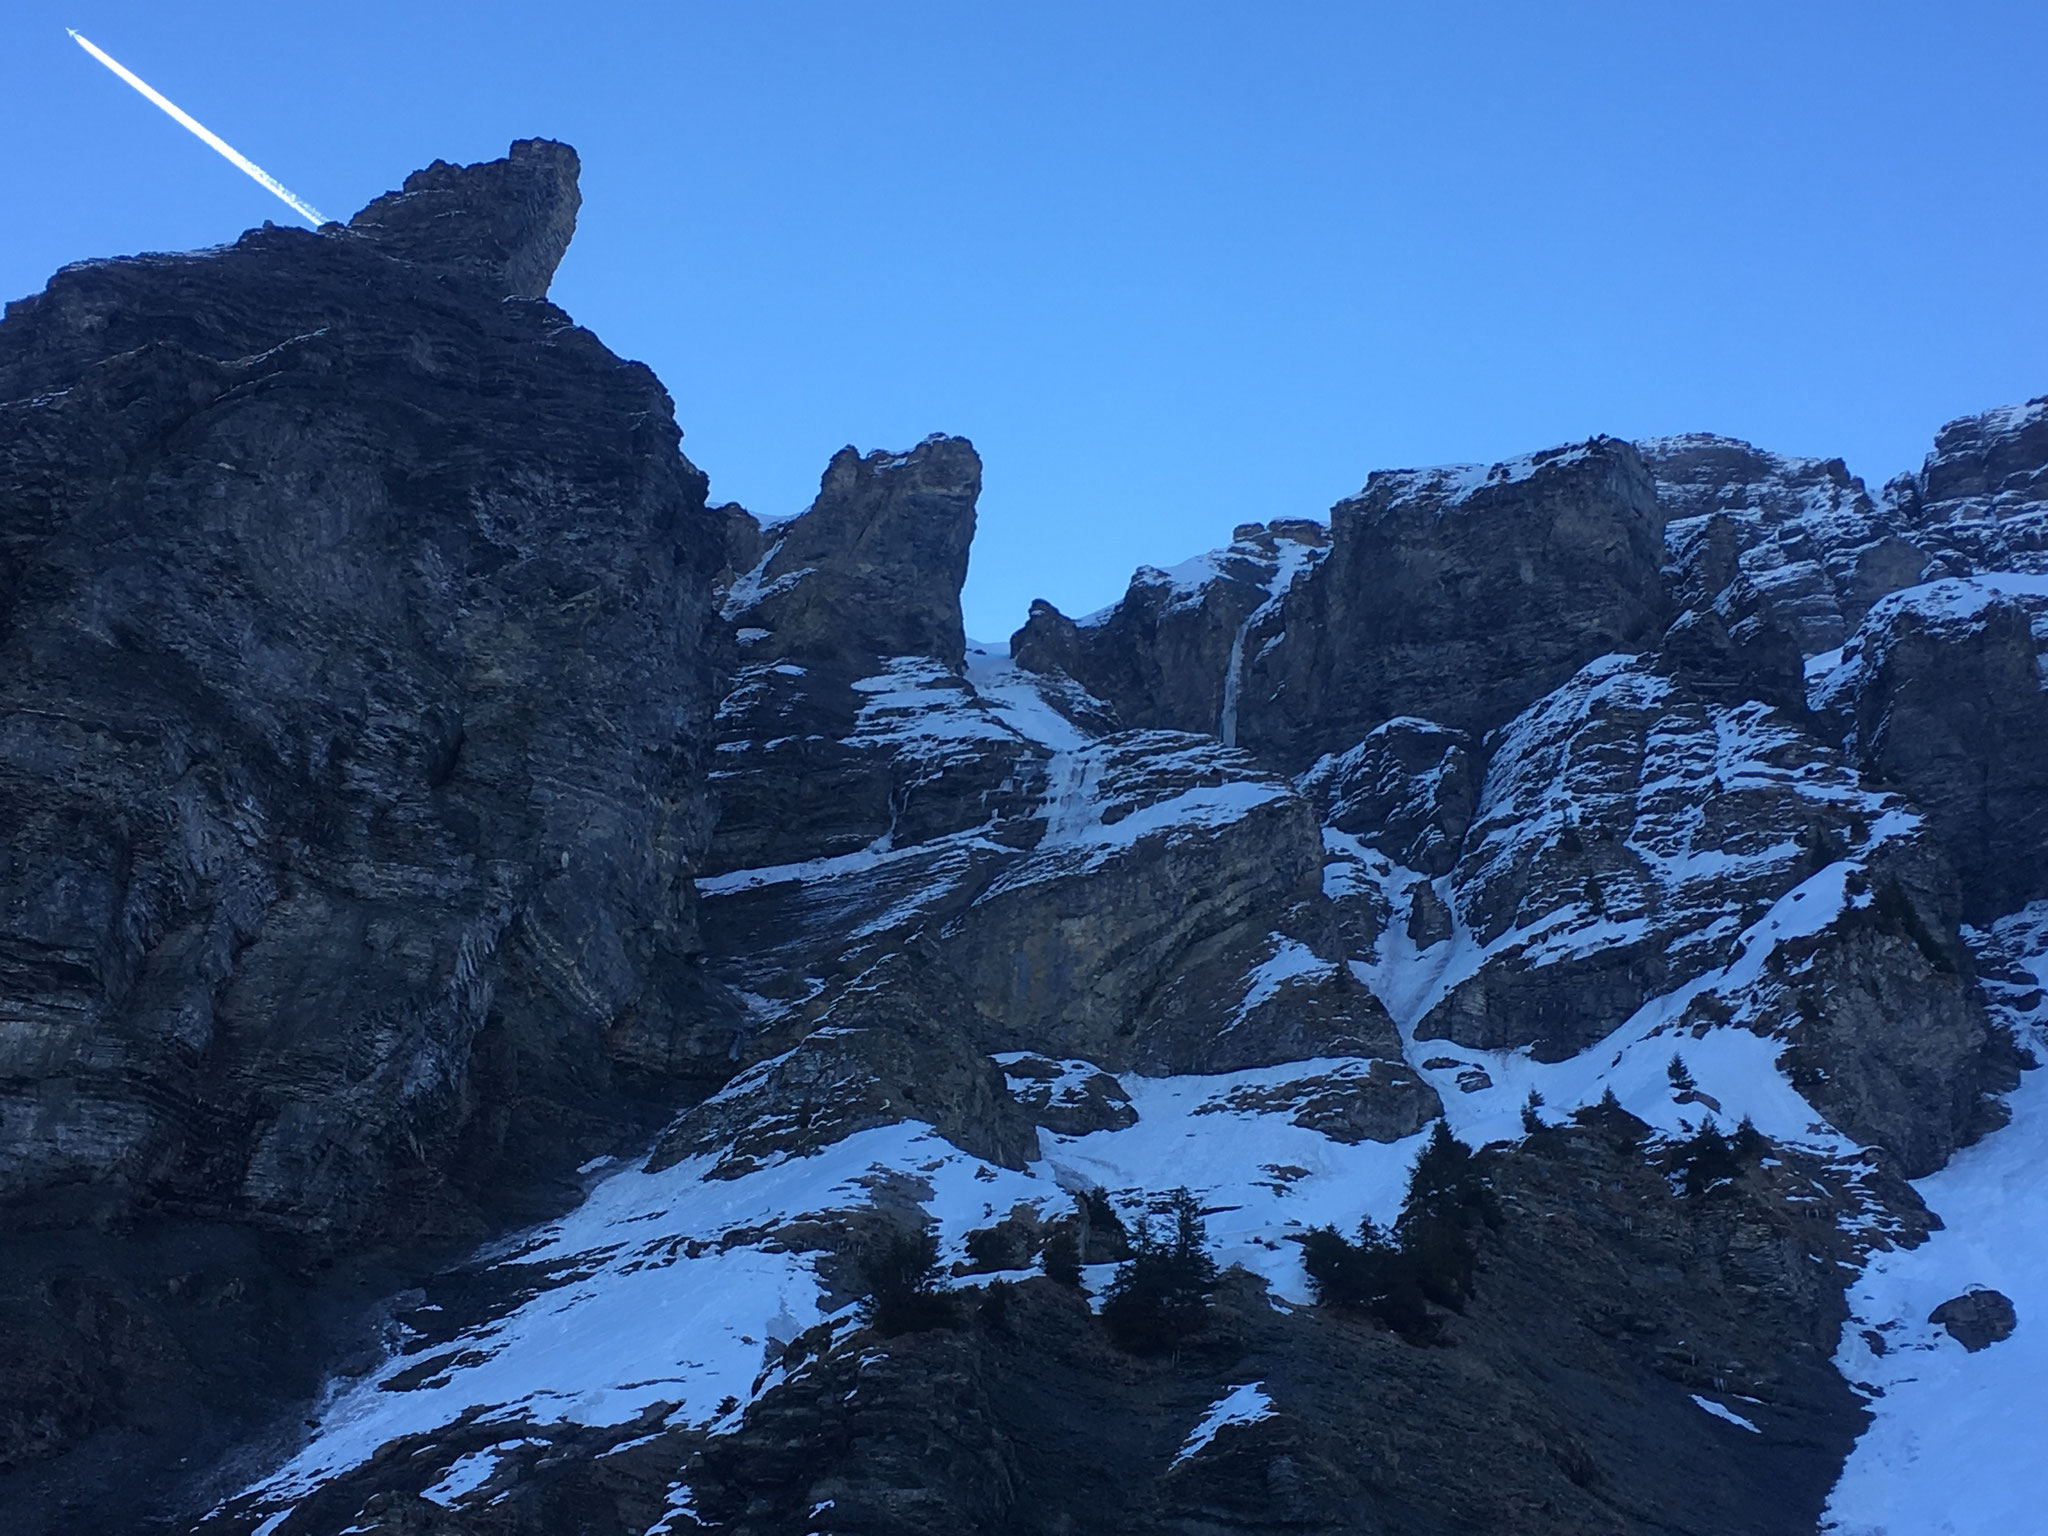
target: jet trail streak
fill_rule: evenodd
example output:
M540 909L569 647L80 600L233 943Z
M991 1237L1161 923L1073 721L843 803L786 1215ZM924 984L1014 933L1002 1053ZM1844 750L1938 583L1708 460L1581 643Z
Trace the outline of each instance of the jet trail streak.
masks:
M282 200L316 228L328 221L316 209L293 194L279 182L74 29L66 28L69 35L89 54L266 189Z

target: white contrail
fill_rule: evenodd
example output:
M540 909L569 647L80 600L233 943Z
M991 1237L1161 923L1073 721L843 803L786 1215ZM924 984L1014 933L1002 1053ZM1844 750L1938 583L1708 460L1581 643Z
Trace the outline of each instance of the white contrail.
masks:
M279 182L74 29L66 28L69 35L89 54L266 189L282 200L316 228L329 221L310 205L293 194Z

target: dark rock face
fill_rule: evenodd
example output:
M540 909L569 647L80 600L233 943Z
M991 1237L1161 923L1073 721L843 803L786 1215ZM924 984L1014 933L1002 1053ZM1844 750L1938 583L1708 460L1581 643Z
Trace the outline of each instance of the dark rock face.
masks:
M756 1065L672 1123L655 1148L648 1166L658 1171L687 1157L717 1155L705 1177L734 1178L779 1157L816 1152L860 1130L916 1117L931 1124L953 1144L999 1165L1020 1168L1038 1152L1032 1121L1010 1095L1001 1069L971 1045L974 1030L962 1024L958 993L914 959L895 955L862 975L821 1017L818 1027L791 1051Z
M839 452L825 473L818 499L805 514L765 532L763 554L731 583L723 606L738 652L733 684L718 710L711 777L721 801L717 840L706 861L713 873L849 854L865 848L921 842L1015 809L1037 765L1034 750L975 700L962 675L965 647L959 603L980 480L980 461L966 440L933 436L907 454ZM936 708L953 723L947 733L921 730L923 719Z
M1234 746L1246 637L1255 619L1269 612L1290 587L1321 560L1330 543L1327 529L1312 520L1285 519L1239 526L1229 547L1167 571L1141 566L1122 600L1104 613L1076 623L1042 601L1033 603L1026 624L1012 637L1011 652L1017 664L1032 672L1064 674L1110 705L1124 726L1209 733Z
M575 156L563 146L526 142L505 163L426 171L347 231L262 230L219 252L78 265L8 312L0 337L0 533L5 540L0 795L10 832L0 891L0 1125L11 1261L38 1265L40 1211L89 1209L115 1224L154 1212L295 1234L323 1245L470 1235L623 1130L611 1054L662 989L665 1029L691 1006L678 982L697 943L692 865L709 828L699 755L713 687L702 637L719 547L662 388L536 296L574 225ZM45 1452L127 1411L108 1402L35 1432ZM133 1346L88 1345L66 1369L130 1371Z
M1431 877L1450 873L1476 810L1479 787L1466 736L1426 721L1400 717L1376 728L1355 748L1319 761L1303 778L1304 791L1324 803L1324 823L1386 853L1396 863Z
M1264 578L1251 532L1223 554L1167 572L1141 572L1117 608L1081 627L1040 606L1012 644L1021 666L1063 671L1114 705L1122 718L1206 730L1292 767L1347 748L1388 719L1413 715L1476 734L1499 724L1596 655L1646 645L1669 621L1661 579L1663 514L1644 463L1626 442L1599 439L1495 466L1374 473L1363 493L1333 509L1327 554L1282 563Z
M514 141L508 159L464 168L440 161L408 177L402 188L375 200L348 222L348 230L412 264L454 268L498 288L505 297L544 299L556 269L571 242L580 201L578 157L568 145L542 140Z
M1857 744L1865 772L1904 791L1925 813L1961 876L1965 919L1980 924L2048 892L2048 690L2044 690L2035 626L2048 618L2048 596L2006 595L1978 583L1948 580L1904 592L1876 608L1855 640L1854 718Z
M1954 420L1940 430L1920 476L1919 493L1922 510L1954 517L1972 512L2004 518L2030 511L2048 502L2048 395L2017 405Z
M2010 1299L1996 1290L1974 1289L1936 1306L1927 1321L1939 1324L1969 1352L1978 1352L2011 1336L2017 1325L2016 1311Z
M989 1049L1041 1051L1152 1071L1221 1071L1372 1045L1399 1053L1382 1008L1301 938L1318 939L1320 838L1309 809L1285 784L1258 773L1240 755L1187 736L1129 732L1072 756L1048 791L1048 826L1031 855L1004 871L943 930L945 954L985 1021ZM1243 979L1277 959L1269 986ZM1310 1008L1297 996L1320 988L1333 994ZM1180 902L1161 903L1162 889L1185 893Z
M1667 538L1681 547L1674 594L1681 611L1664 636L1659 651L1660 669L1681 679L1694 693L1727 705L1753 700L1798 713L1805 708L1804 660L1799 633L1772 594L1761 588L1740 566L1744 531L1734 519L1716 512L1688 537L1667 527ZM1840 626L1818 626L1825 635Z
M1331 554L1248 635L1239 734L1244 744L1294 764L1346 748L1389 719L1412 715L1476 735L1499 725L1598 655L1647 646L1669 621L1660 575L1664 516L1647 470L1631 445L1610 438L1494 466L1374 473L1361 495L1333 509Z
M850 652L876 657L927 655L959 670L966 650L958 595L966 574L981 472L980 459L965 439L933 436L907 454L871 453L864 458L850 447L835 454L822 479L819 496L806 514L768 532L769 552L728 597L728 616L737 626L766 628L769 637L749 649L797 662L832 661Z

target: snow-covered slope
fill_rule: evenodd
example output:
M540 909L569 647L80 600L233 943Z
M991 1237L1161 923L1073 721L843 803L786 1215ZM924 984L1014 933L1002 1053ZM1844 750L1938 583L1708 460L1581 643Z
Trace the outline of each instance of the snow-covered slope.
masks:
M2010 1097L2011 1122L1915 1186L1943 1224L1922 1246L1875 1255L1850 1291L1851 1316L1836 1359L1844 1375L1870 1396L1871 1421L1830 1498L1823 1529L1844 1536L1981 1536L2032 1529L2048 1504L2048 1459L2041 1456L2041 1430L2048 1418L2048 1210L2044 1210L2044 1170L2048 1170L2048 1075L2035 1070ZM2048 904L2038 904L1971 935L1995 1008L2037 1057L2048 1048ZM1942 1304L1979 1290L1998 1291L2019 1322L2010 1336L1972 1350L1933 1320Z

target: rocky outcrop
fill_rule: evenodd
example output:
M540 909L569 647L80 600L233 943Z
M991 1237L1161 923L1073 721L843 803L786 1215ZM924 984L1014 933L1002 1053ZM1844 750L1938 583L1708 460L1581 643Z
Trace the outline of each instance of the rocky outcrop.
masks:
M1901 593L1875 608L1844 657L1857 751L1868 776L1899 789L1923 810L1961 878L1965 919L1980 924L2048 893L2048 689L2044 689L2037 625L2048 629L2048 584L2037 579L2003 591L1996 578L1944 580Z
M1431 881L1397 865L1372 869L1363 836L1331 834L1338 885L1380 889L1395 938L1371 941L1374 980L1405 1009L1416 1043L1440 1040L1488 1051L1527 1048L1539 1062L1628 1048L1642 1031L1742 1028L1779 1042L1780 1068L1841 1131L1886 1151L1912 1177L1934 1170L1982 1125L1982 1097L2013 1085L1956 931L1963 914L1955 879L1928 829L1900 798L1862 787L1854 770L1787 719L1757 704L1707 705L1656 672L1648 659L1603 658L1500 731L1462 852L1448 874ZM1441 1055L1460 1086L1492 1084L1479 1065Z
M1380 726L1349 751L1319 760L1302 779L1303 791L1322 804L1325 824L1385 853L1395 863L1432 877L1450 873L1477 809L1479 781L1466 736L1428 721L1399 717Z
M1195 738L1155 733L1126 733L1055 761L1043 837L1028 857L1006 869L942 931L942 949L981 1013L990 1050L1033 1050L1155 1072L1221 1071L1317 1055L1399 1053L1383 1009L1335 963L1320 898L1320 837L1310 810L1285 784L1259 773L1239 754ZM1182 893L1179 901L1160 902L1161 890Z
M2048 395L1949 422L1940 430L1918 481L1922 512L1950 517L1985 514L2005 518L2048 504Z
M1794 651L1808 656L1840 646L1878 598L1918 580L1929 558L1838 459L1798 458L1766 452L1741 441L1702 433L1638 442L1669 520L1665 532L1681 586L1683 610L1697 624L1721 615L1739 645L1745 630L1788 634ZM1796 685L1791 698L1769 697L1766 703L1796 704ZM1759 634L1752 644L1783 646ZM1690 646L1698 637L1674 631Z
M1477 734L1498 725L1597 654L1647 645L1669 620L1661 580L1663 514L1642 461L1626 442L1598 439L1497 465L1374 473L1362 494L1333 509L1327 553L1283 563L1261 584L1254 554L1259 535L1249 528L1230 549L1168 572L1140 572L1122 604L1078 628L1041 604L1011 644L1022 666L1058 668L1114 704L1123 720L1173 719L1298 769L1324 753L1343 751L1389 719L1413 715Z
M737 652L734 676L715 721L711 781L721 801L717 833L706 867L717 874L910 844L986 823L1028 792L1042 757L975 699L963 676L965 645L959 604L980 481L980 461L966 440L933 436L906 454L840 452L825 472L818 498L805 514L767 530L756 563L732 581L722 606Z
M508 159L467 167L439 161L408 177L400 190L377 198L348 222L347 231L415 266L441 267L477 280L507 298L543 299L573 236L580 203L578 155L568 145L546 140L514 141Z
M1897 516L1914 526L1913 537L1936 557L1935 574L1964 574L1981 571L2048 572L2048 396L1950 421L1939 432L1919 474L1900 477L1886 486L1886 500Z
M1248 628L1324 557L1330 537L1323 525L1303 518L1238 526L1229 546L1168 570L1140 567L1123 598L1111 608L1076 623L1043 601L1033 602L1025 625L1011 638L1011 653L1018 665L1033 672L1064 674L1110 705L1124 726L1208 733L1236 745L1236 720Z
M695 734L707 713L704 479L682 459L661 387L540 302L505 304L455 288L407 260L404 227L374 242L269 229L219 253L74 267L9 313L0 344L0 394L10 397L6 505L10 543L7 934L9 1190L18 1194L77 1179L340 1236L448 1222L442 1178L468 1133L497 1141L528 1095L572 1115L597 1109L608 1031L628 1027L651 982L696 948L690 866L708 825ZM446 166L429 177L445 243L473 214L541 286L574 208L573 155L529 144L470 183ZM473 382L487 368L521 375L528 387L480 408ZM487 206L508 177L529 194L513 208Z
M706 1178L735 1178L778 1157L813 1154L859 1131L912 1118L930 1124L956 1146L1003 1166L1021 1167L1038 1153L1032 1122L1010 1096L1002 1069L972 1045L974 1031L961 1020L959 993L918 959L899 954L886 959L845 989L795 1048L750 1068L668 1127L649 1160L656 1172L688 1157L711 1157Z
M1283 761L1303 765L1324 751L1344 750L1389 719L1412 715L1476 735L1503 723L1595 656L1649 645L1669 621L1661 579L1663 514L1647 471L1631 445L1608 438L1492 466L1375 473L1361 495L1333 509L1331 554L1247 635L1238 739Z
M1484 1047L1531 1046L1550 1059L1573 1054L1619 1025L1647 1000L1731 960L1740 932L1788 892L1834 859L1869 850L1901 806L1860 788L1850 770L1773 712L1752 703L1732 709L1703 703L1638 661L1609 658L1592 664L1501 731L1471 825L1445 891L1472 959L1418 1027L1418 1034Z
M2018 1324L2012 1300L1999 1291L1988 1289L1973 1289L1941 1304L1930 1315L1927 1321L1940 1325L1969 1352L1978 1352L2011 1336Z
M700 750L714 692L704 633L720 542L660 385L539 299L574 223L575 156L563 146L527 141L494 165L425 171L346 230L263 229L217 251L72 266L0 323L0 536L5 538L0 794L10 835L0 882L0 1174L17 1276L59 1260L38 1227L79 1219L223 1224L217 1284L275 1304L259 1327L282 1326L303 1286L229 1233L253 1226L324 1248L473 1237L532 1208L577 1161L636 1132L615 1057L650 1022L687 1041L693 1026L694 864L710 826ZM76 1283L168 1337L192 1332L147 1243L107 1249ZM57 1422L42 1452L162 1411L163 1400L112 1342L82 1344L66 1370L126 1374L138 1385ZM13 1313L33 1332L33 1282Z
M904 455L842 449L826 468L817 498L805 514L768 530L766 554L728 593L725 616L739 628L767 631L747 645L750 654L814 664L834 662L850 653L870 657L929 656L959 670L966 650L958 595L965 578L981 476L980 460L967 440L934 435Z

